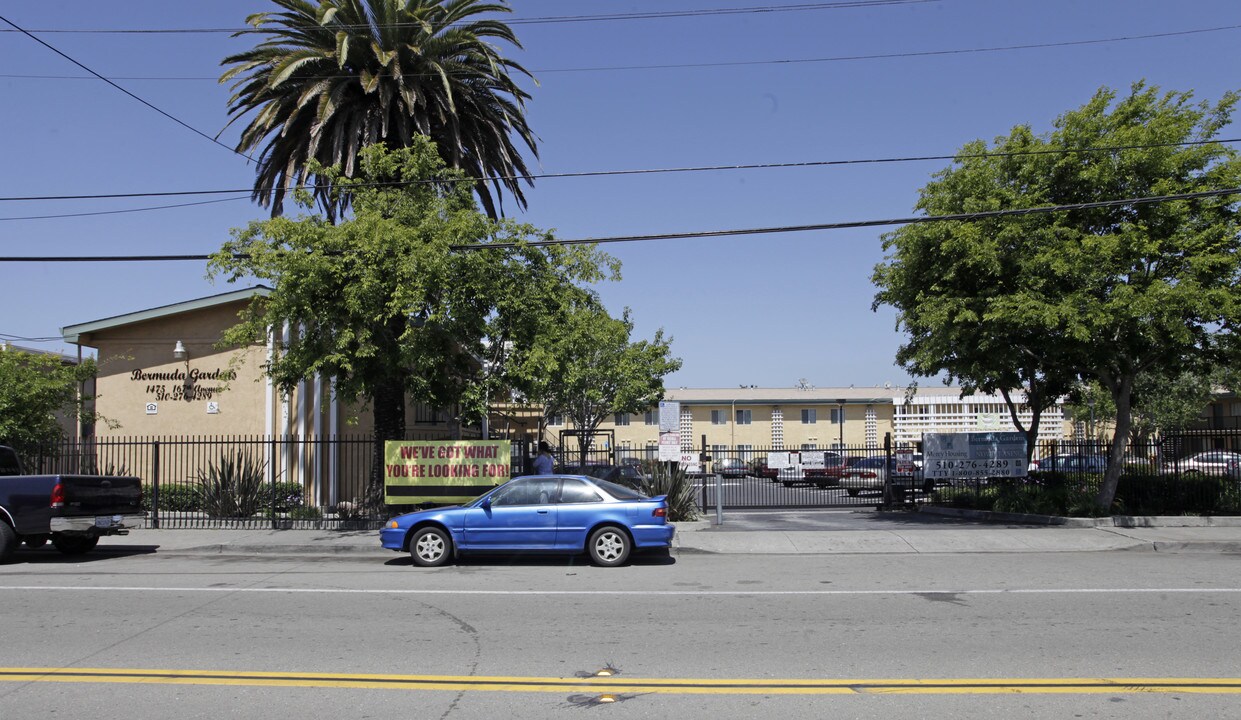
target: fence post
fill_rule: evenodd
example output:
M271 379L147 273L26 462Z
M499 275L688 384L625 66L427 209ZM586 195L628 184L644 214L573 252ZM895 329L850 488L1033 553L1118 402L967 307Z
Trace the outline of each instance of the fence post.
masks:
M893 475L894 468L892 458L891 433L885 433L884 440L884 483L882 493L882 502L884 507L894 504L894 493L892 485Z
M159 507L160 509L160 444L158 440L154 440L152 444L152 496L151 500L152 510L152 529L160 529Z
M274 468L274 463L277 456L277 449L276 435L271 435L270 439L272 450L271 456L273 460L273 466L271 474L271 482L269 487L271 496L270 510L271 520L271 529L274 530L278 528L276 513L276 485L278 477Z

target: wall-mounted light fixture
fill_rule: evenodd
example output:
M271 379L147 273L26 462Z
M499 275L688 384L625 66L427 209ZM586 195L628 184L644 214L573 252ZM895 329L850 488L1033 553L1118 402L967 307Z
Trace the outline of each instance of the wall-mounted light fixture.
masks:
M177 340L173 352L174 358L178 360L185 360L188 364L188 351L181 340Z

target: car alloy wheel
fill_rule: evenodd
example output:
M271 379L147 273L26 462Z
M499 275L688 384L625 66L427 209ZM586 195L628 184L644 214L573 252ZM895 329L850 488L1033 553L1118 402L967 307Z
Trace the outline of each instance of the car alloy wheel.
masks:
M451 540L443 530L435 527L426 527L417 531L411 541L410 548L412 558L417 565L424 567L435 567L445 564L451 555Z
M592 533L589 543L589 552L592 562L600 566L609 567L623 564L628 558L630 551L630 542L626 532L610 525L599 529Z

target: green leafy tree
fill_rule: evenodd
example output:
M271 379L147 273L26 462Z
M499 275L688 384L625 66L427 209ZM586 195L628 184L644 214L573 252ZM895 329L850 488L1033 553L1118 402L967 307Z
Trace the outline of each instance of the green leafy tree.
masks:
M290 337L265 370L285 392L316 373L335 379L337 396L346 401L363 400L372 408L376 441L402 438L407 400L442 408L458 408L461 421L481 419L487 398L503 387L520 387L521 378L508 378L507 351L536 344L546 315L560 314L566 298L586 293L579 285L615 276L615 261L590 246L530 247L527 240L549 240L550 236L510 221L494 221L479 212L459 171L446 169L430 141L417 137L409 148L392 151L374 145L361 153L357 179L341 177L339 169L315 168L341 191L353 194L353 218L335 225L316 215L255 221L237 231L210 263L210 272L233 281L247 276L274 282L274 291L254 301L239 324L224 334L224 344L245 344L265 339L269 328L290 328ZM458 250L458 246L512 243L513 247ZM313 201L303 192L301 198L309 208Z
M546 328L537 347L523 361L519 370L529 400L542 404L545 417L558 413L569 418L578 432L578 446L581 464L587 463L588 442L605 418L612 414L642 412L657 404L664 394L663 377L681 368L681 360L670 356L671 338L665 338L662 330L657 331L653 340L632 341L633 324L627 310L621 318L613 318L591 298L578 298L554 327Z
M530 73L501 54L493 41L521 47L508 25L482 15L512 12L505 4L475 0L271 0L282 11L253 14L246 19L265 39L251 50L226 57L221 64L231 66L219 80L233 83L229 111L233 121L252 115L236 149L245 154L261 147L254 197L278 215L289 190L311 180L330 219L338 215L337 202L349 200L324 186L332 179L314 174L311 161L316 159L321 167L340 165L343 177L355 177L362 147L378 143L393 149L409 145L415 135L434 139L444 162L474 178L479 199L491 218L498 217L504 188L524 207L521 179L531 180L514 136L537 158L536 140L524 117L524 103L530 96L511 77Z
M1137 384L1144 373L1170 375L1176 367L1228 365L1241 312L1237 198L1222 195L1091 207L992 222L946 222L932 239L911 229L889 235L890 267L929 257L935 261L897 275L882 266L875 273L881 289L877 302L895 302L902 322L925 311L926 331L937 335L937 350L946 368L957 352L980 359L979 376L1012 372L1014 357L1005 344L1022 339L1040 343L1035 373L1060 383L1073 374L1106 390L1116 410L1115 430L1109 449L1109 465L1095 503L1105 511L1112 503L1133 421ZM996 143L999 150L1018 146L1054 152L986 159L1006 167L1003 173L974 172L974 160L963 158L924 190L922 204L931 216L955 207L964 212L1074 204L1232 189L1241 185L1241 166L1231 149L1211 141L1229 121L1237 97L1229 93L1218 104L1194 103L1191 93L1167 92L1137 83L1125 97L1103 88L1086 104L1059 117L1052 132L1040 138L1021 127ZM885 294L891 284L922 283L925 299L916 293ZM950 185L959 192L959 205L937 203ZM964 342L989 340L989 352L981 356ZM985 323L985 334L971 334L961 327L977 321ZM983 307L969 305L970 296L989 298ZM1021 270L1010 272L1004 266L1015 263ZM941 304L943 293L956 299Z
M84 398L79 396L80 384L95 374L95 362L90 358L79 365L67 364L59 356L26 352L9 347L0 351L0 445L7 445L24 452L61 438L65 434L60 419L75 419L80 413L83 420L89 422L93 417L83 409Z
M896 362L917 377L942 377L961 386L963 395L978 392L1001 394L1015 426L1027 436L1027 461L1036 447L1042 415L1075 386L1078 371L1062 359L1060 350L1038 323L1022 322L1028 303L1016 290L1043 269L1036 251L1049 223L1046 218L1033 216L1017 219L984 219L973 222L941 222L909 225L883 237L888 260L876 267L872 278L878 289L873 308L886 304L898 309L898 325L910 338L897 351ZM962 147L957 165L936 174L935 180L922 189L917 208L929 216L1009 209L1040 201L1029 195L1043 169L1044 155L1019 155L1047 148L1027 127L1017 127L1008 137L998 138L993 149L979 140ZM1032 413L1028 425L1020 415L1024 406Z

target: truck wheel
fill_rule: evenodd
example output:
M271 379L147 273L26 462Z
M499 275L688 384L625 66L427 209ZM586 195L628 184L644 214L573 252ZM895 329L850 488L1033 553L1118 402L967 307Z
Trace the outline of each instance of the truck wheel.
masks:
M24 536L22 540L27 547L31 549L35 549L43 547L49 541L49 535L45 534L40 534L38 535L32 535Z
M3 521L0 521L0 564L8 563L11 559L18 543L17 536L13 528Z
M95 548L99 540L98 536L64 535L52 535L52 544L63 554L70 555L80 555L89 552Z

